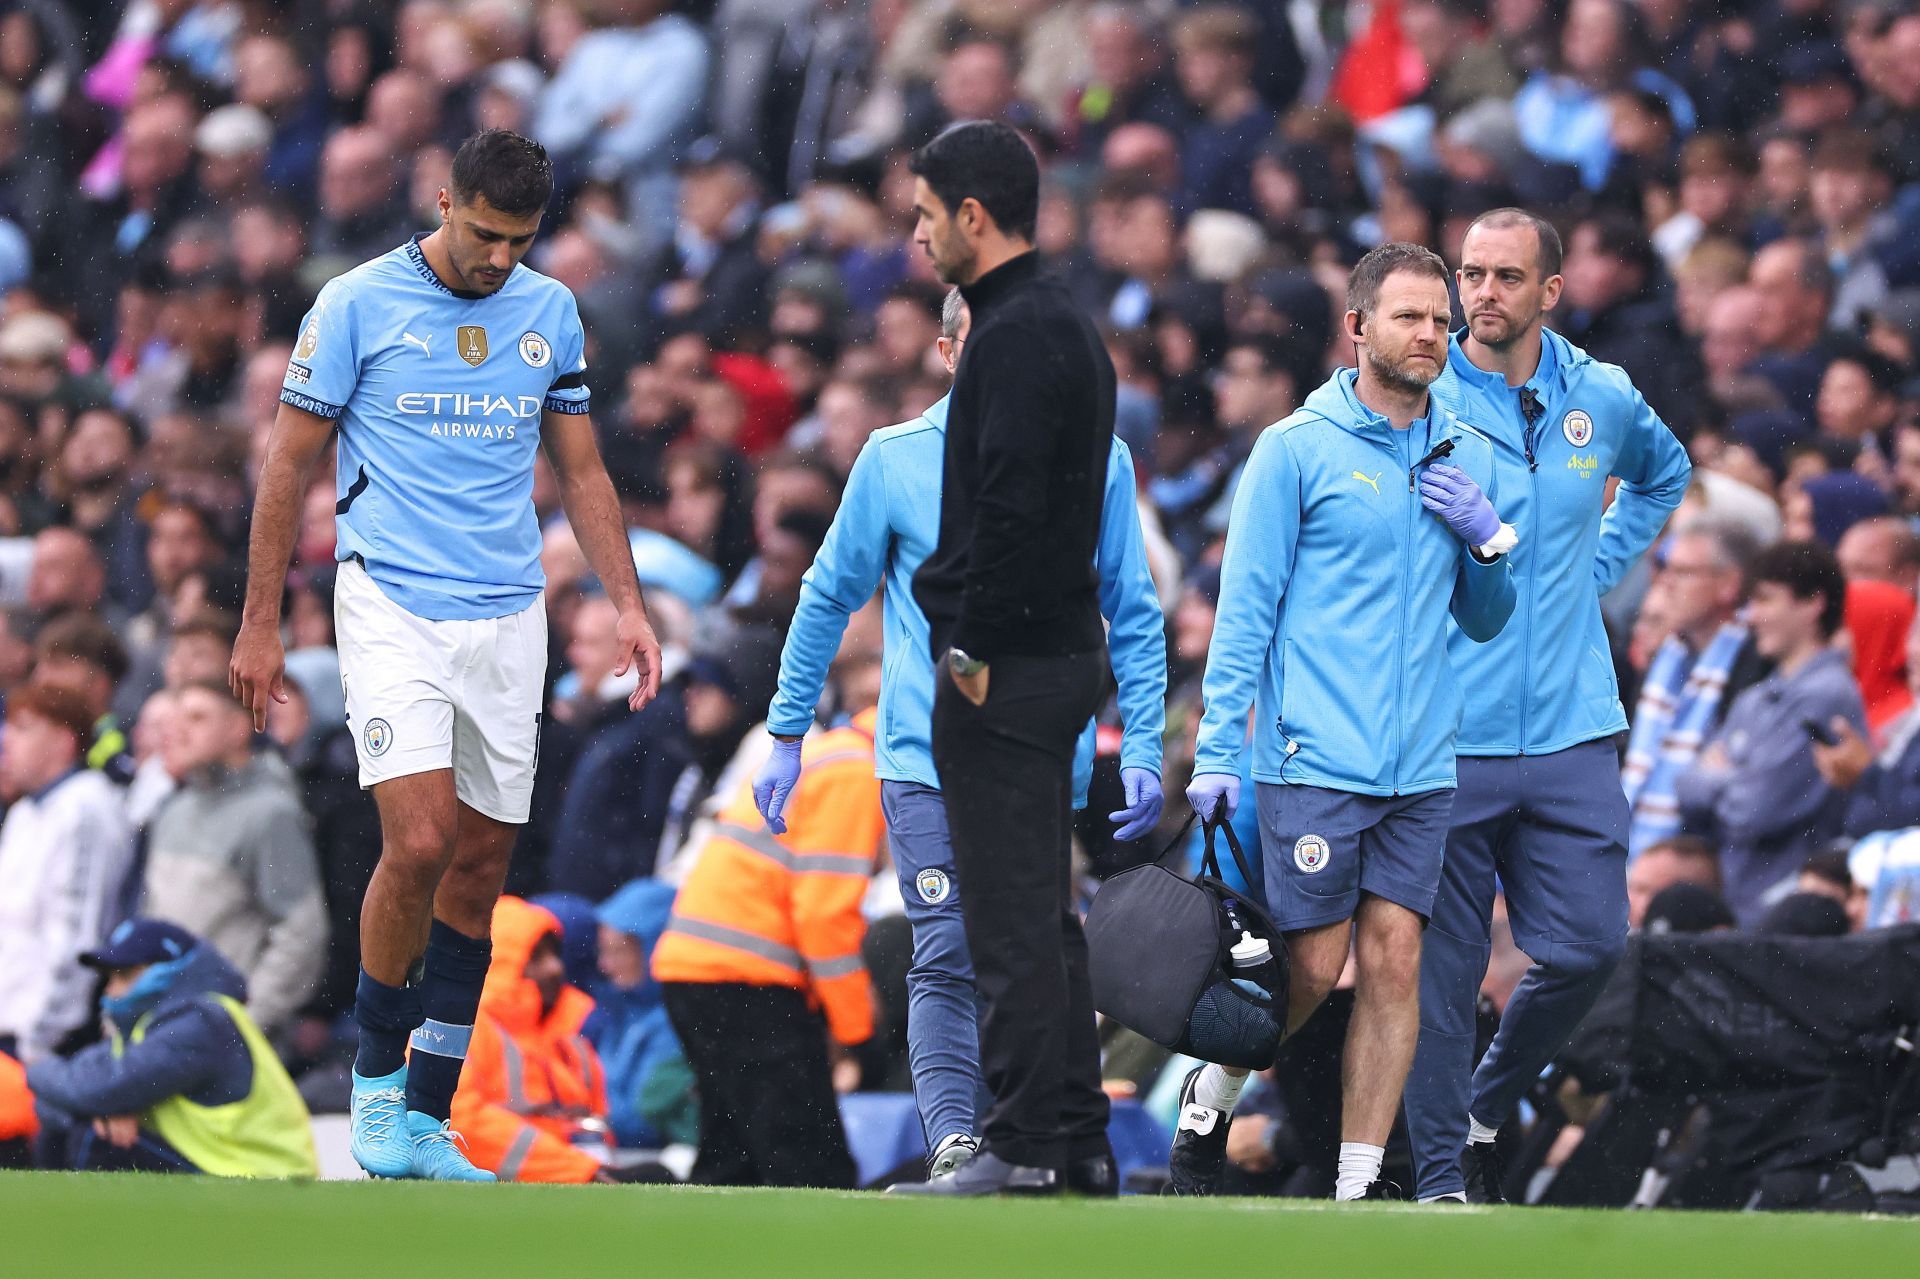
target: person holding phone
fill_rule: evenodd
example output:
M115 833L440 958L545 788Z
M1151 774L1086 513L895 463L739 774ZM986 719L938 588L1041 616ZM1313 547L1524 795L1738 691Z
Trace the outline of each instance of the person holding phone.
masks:
M1842 831L1847 794L1823 776L1818 763L1821 730L1833 735L1836 718L1860 736L1866 733L1864 706L1847 660L1831 643L1843 620L1846 583L1833 553L1818 544L1787 542L1765 549L1753 562L1747 619L1759 653L1775 662L1774 674L1740 694L1692 767L1680 776L1675 786L1685 828L1715 836L1720 847L1724 896L1742 927L1751 927L1777 898L1791 892L1804 861Z

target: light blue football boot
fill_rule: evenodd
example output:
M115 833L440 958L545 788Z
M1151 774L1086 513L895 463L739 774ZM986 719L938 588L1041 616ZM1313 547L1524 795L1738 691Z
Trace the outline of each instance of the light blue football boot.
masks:
M367 1078L355 1072L352 1076L351 1101L351 1153L356 1162L370 1175L377 1178L403 1178L412 1174L414 1162L414 1141L408 1129L405 1096L407 1072L402 1068L386 1076Z
M426 1180L472 1182L495 1182L495 1174L475 1166L460 1148L461 1137L451 1130L450 1123L417 1111L406 1113L406 1125L412 1140L412 1176Z

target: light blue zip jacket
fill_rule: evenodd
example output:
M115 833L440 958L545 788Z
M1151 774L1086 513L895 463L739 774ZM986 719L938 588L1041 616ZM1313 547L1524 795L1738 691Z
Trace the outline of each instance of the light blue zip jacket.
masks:
M1203 685L1205 706L1194 773L1238 773L1249 710L1255 714L1253 777L1260 782L1310 785L1381 797L1419 793L1455 786L1455 738L1463 698L1446 653L1449 611L1467 633L1485 640L1500 632L1516 598L1506 557L1483 565L1440 519L1422 507L1414 471L1444 439L1454 441L1449 463L1467 472L1500 511L1490 442L1439 406L1401 432L1355 397L1356 371L1344 368L1308 398L1303 408L1261 435L1235 497L1222 571L1219 607Z
M1528 383L1546 410L1529 430L1520 406L1520 388L1509 388L1503 375L1477 369L1453 339L1447 368L1432 390L1436 399L1492 441L1501 518L1517 527L1521 541L1511 556L1517 599L1513 618L1498 637L1482 645L1454 628L1449 652L1462 685L1472 691L1461 724L1458 753L1471 756L1544 755L1621 732L1627 727L1599 602L1656 537L1688 488L1692 468L1685 448L1641 397L1622 368L1597 361L1547 329L1539 366ZM1608 476L1622 480L1610 507L1604 501Z
M800 735L810 726L848 616L868 601L884 579L884 646L882 686L876 729L876 774L882 779L940 786L929 747L934 681L928 624L911 591L912 578L938 541L948 399L944 397L918 419L874 432L856 459L839 509L812 567L807 571L783 653L778 688L767 719L770 733ZM1128 447L1116 437L1110 457L1096 565L1123 721L1122 765L1160 772L1167 676L1163 622L1138 520L1133 463ZM1075 763L1075 805L1082 808L1092 771L1094 732L1091 722L1082 737Z

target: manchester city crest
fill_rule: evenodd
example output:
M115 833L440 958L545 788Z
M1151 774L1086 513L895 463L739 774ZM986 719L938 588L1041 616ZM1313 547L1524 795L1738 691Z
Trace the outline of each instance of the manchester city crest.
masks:
M373 756L383 755L392 744L392 731L388 722L380 718L376 718L369 721L364 732L364 740L368 753Z
M1300 871L1310 874L1318 873L1328 865L1330 853L1328 842L1318 835L1309 834L1299 838L1294 846L1293 855L1296 865Z
M1575 409L1568 412L1564 417L1562 426L1564 438L1575 448L1583 448L1591 441L1593 434L1593 422L1589 415L1583 411Z
M936 905L946 900L951 891L951 882L945 872L939 869L929 868L920 872L916 877L915 882L917 892L923 902L929 905Z

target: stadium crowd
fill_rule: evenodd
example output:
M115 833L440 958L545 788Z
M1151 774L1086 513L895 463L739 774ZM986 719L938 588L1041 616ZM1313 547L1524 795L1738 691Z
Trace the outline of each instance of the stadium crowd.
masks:
M1295 0L1288 4L1089 0L3 0L0 13L0 799L0 1139L32 1131L29 1083L99 1146L128 1147L112 1119L176 1094L215 1097L232 1026L193 1024L212 1043L196 1075L174 1054L150 1088L130 1090L97 1040L96 969L112 973L121 920L164 919L217 954L178 980L243 1002L314 1108L342 1105L361 893L380 848L374 805L358 788L332 630L334 476L314 483L288 584L288 698L258 737L225 682L242 593L248 503L302 315L327 279L433 225L455 146L478 127L524 130L554 156L560 193L529 262L574 290L586 328L595 416L667 663L667 691L631 715L606 601L542 474L551 678L532 819L520 836L456 1123L479 1160L509 1176L576 1181L612 1175L582 1144L647 1148L695 1141L687 1067L648 965L677 887L750 806L784 631L866 437L940 400L943 290L911 242L909 152L954 119L1001 119L1031 138L1045 165L1038 245L1107 334L1171 666L1165 789L1190 766L1230 495L1254 439L1352 354L1336 336L1348 265L1374 242L1412 240L1455 260L1467 221L1504 204L1544 212L1563 230L1565 293L1549 324L1597 358L1622 365L1693 456L1694 484L1666 536L1604 601L1625 702L1635 927L1843 934L1920 918L1920 4L1907 0ZM876 987L821 992L840 1090L901 1086L899 971ZM872 706L882 672L877 606L850 627L820 720L843 723ZM853 780L821 793L820 847L878 850L879 790ZM819 907L867 917L873 972L903 969L899 892L881 859L867 900ZM1159 833L1122 845L1095 819L1080 829L1090 879L1152 857L1185 817L1170 805ZM1257 1185L1288 1159L1280 1127L1252 1115L1235 1128L1231 1161ZM1120 807L1118 706L1108 705L1090 815ZM1112 1086L1150 1092L1161 1061L1115 1044ZM1485 990L1497 1007L1516 972L1499 954Z

